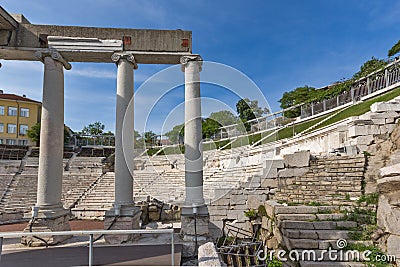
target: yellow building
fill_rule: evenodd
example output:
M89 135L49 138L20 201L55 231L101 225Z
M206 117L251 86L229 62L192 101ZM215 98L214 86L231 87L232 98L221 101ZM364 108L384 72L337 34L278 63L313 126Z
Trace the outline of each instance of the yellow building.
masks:
M0 89L0 144L17 145L35 145L27 136L27 130L40 121L41 109L41 102L29 99L25 95L21 96L13 94L6 94Z

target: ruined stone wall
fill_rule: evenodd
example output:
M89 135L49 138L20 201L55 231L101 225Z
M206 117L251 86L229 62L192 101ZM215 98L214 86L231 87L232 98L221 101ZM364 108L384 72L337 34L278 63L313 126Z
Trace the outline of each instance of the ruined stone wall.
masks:
M353 205L356 198L361 196L363 190L362 185L364 177L364 172L366 161L363 154L352 156L333 156L313 157L310 161L308 166L288 166L278 172L278 185L275 199L281 201L308 204L306 203L317 202L326 205Z

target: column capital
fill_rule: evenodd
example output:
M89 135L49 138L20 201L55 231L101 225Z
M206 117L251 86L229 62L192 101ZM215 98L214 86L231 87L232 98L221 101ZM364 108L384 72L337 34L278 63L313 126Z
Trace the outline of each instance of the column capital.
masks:
M185 69L185 66L190 62L194 61L199 63L199 69L201 72L202 68L202 64L203 60L200 55L185 55L180 58L181 68L184 73Z
M58 61L63 64L63 65L66 70L70 70L72 67L70 63L57 51L53 50L45 50L43 51L39 51L35 52L35 55L40 61L44 63L44 58L46 57L50 57L54 60Z
M125 59L129 62L132 63L134 69L138 69L138 66L135 58L133 54L131 53L115 53L111 56L111 60L116 63L121 59Z

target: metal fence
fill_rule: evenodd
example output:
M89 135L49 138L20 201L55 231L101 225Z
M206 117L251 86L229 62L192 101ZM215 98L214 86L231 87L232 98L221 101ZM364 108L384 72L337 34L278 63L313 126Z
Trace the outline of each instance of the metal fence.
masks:
M29 236L89 236L89 250L88 248L89 259L88 266L93 266L93 260L94 256L93 251L94 235L110 235L133 234L171 234L171 265L174 266L175 260L174 233L174 229L159 229L155 230L104 230L82 231L69 231L47 232L16 232L0 233L0 267L1 265L1 259L3 243L3 238L19 238Z
M354 103L361 100L364 97L378 91L400 83L400 60L398 59L389 64L384 68L374 72L354 82L351 86L348 91L343 92L339 95L334 97L317 102L299 104L263 117L254 119L247 122L250 126L250 133L255 133L261 131L267 131L281 125L285 120L284 116L285 112L295 109L300 109L300 118L307 118L339 107L350 103ZM220 133L215 135L213 139L215 140L235 137L246 134L242 127L238 124L221 127L220 129Z

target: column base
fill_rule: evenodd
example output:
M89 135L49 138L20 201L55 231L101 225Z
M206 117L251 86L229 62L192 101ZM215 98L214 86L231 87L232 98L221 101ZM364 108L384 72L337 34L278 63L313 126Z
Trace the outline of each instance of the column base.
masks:
M210 241L209 230L209 215L196 215L196 234L195 233L195 218L193 215L189 216L182 214L181 219L181 231L180 233L184 241L183 246L182 257L192 257L197 255L197 250L199 246L205 243ZM197 249L196 246L196 235L197 233Z
M181 216L193 216L193 208L192 206L188 206L184 204L181 209ZM204 205L197 206L197 216L209 216L208 208L207 206L203 204Z
M124 205L120 208L119 215L116 215L115 209L113 208L108 211L107 210L105 214L104 225L104 229L111 230L129 230L140 229L140 221L141 211L139 207L132 205ZM109 244L120 244L134 241L139 239L140 235L138 234L125 234L123 235L104 235L105 242Z
M53 206L39 207L38 216L31 219L28 225L24 230L24 232L44 232L67 231L71 230L69 223L70 217L70 210L65 209L61 206ZM72 237L71 235L64 235L62 236L25 236L21 238L21 243L25 245L34 247L43 246L55 245L60 243Z

